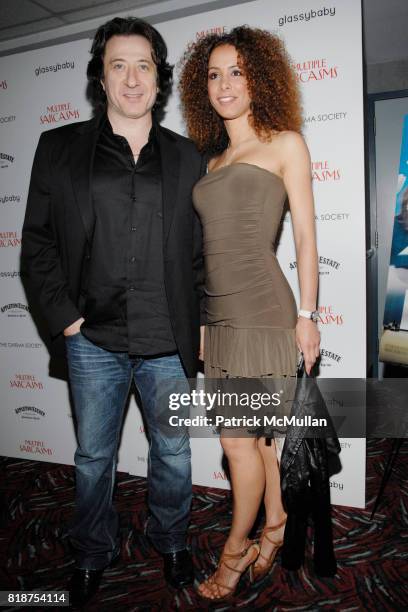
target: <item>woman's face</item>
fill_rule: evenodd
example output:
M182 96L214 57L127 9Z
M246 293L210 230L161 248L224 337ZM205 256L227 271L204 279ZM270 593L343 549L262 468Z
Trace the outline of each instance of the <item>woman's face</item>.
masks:
M242 70L238 65L238 55L235 47L229 44L225 44L215 48L210 55L208 69L208 93L211 104L217 113L224 119L229 120L248 115L250 111L250 99L245 76Z

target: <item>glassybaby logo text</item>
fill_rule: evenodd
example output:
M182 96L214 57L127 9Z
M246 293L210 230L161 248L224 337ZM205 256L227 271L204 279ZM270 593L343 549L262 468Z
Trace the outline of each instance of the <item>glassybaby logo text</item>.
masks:
M189 392L179 393L171 393L169 396L169 409L175 411L182 407L195 406L204 406L207 411L211 410L217 407L240 407L249 408L253 410L258 410L264 407L277 406L281 405L281 397L283 390L271 394L266 392L249 393L225 392L218 390L214 392L208 392L203 389L198 390L194 389Z
M61 70L74 69L75 65L75 61L66 61L62 63L57 63L53 65L43 66L39 66L34 69L35 76L37 76L51 72L55 73Z
M289 15L285 15L279 18L278 22L280 27L283 27L284 25L303 21L307 22L318 17L335 16L336 12L336 7L327 8L325 7L317 10L311 10L296 14Z

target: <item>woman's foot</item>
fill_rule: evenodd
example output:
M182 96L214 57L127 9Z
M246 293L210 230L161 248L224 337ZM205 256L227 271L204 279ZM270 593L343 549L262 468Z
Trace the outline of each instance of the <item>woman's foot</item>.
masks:
M265 576L271 569L277 554L283 544L286 521L286 517L282 521L274 525L269 526L265 526L262 532L260 540L260 552L253 569L253 575L255 581Z
M257 558L259 553L259 546L255 543L248 541L246 546L239 552L232 552L226 545L221 556L217 569L210 577L199 585L198 592L202 597L212 600L223 600L227 599L233 595L236 589L242 575L249 567L253 565Z

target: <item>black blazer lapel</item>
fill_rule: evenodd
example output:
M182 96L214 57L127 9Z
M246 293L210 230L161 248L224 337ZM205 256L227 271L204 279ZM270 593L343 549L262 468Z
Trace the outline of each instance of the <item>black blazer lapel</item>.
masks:
M177 202L179 178L180 172L180 152L176 142L172 135L159 127L159 140L161 164L162 176L162 191L163 213L163 246L165 247L168 237L174 214L175 207Z
M99 118L94 118L84 125L80 126L71 142L70 149L70 170L72 183L75 197L83 223L88 243L91 245L95 218L92 204L91 183L91 176L95 151L98 135L98 130Z

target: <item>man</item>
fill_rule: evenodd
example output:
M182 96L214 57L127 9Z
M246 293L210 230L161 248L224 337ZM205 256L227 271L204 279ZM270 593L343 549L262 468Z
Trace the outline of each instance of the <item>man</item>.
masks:
M172 68L167 62L167 48L160 34L148 24L135 18L115 18L99 28L93 40L87 78L102 108L94 119L42 133L35 156L23 232L22 262L28 287L35 293L54 339L64 336L77 426L78 447L75 455L76 473L76 509L69 536L76 553L76 568L70 585L73 603L82 605L96 592L104 569L119 556L118 521L112 498L122 417L132 378L139 392L149 433L148 496L150 515L145 529L148 536L163 556L166 580L178 589L193 581L192 559L185 546L191 499L191 470L189 440L186 431L167 438L158 424L158 392L168 380L185 380L196 375L199 349L200 302L203 296L203 277L200 224L192 208L191 193L194 184L204 172L204 162L190 141L160 126L155 118L163 111L171 86Z

